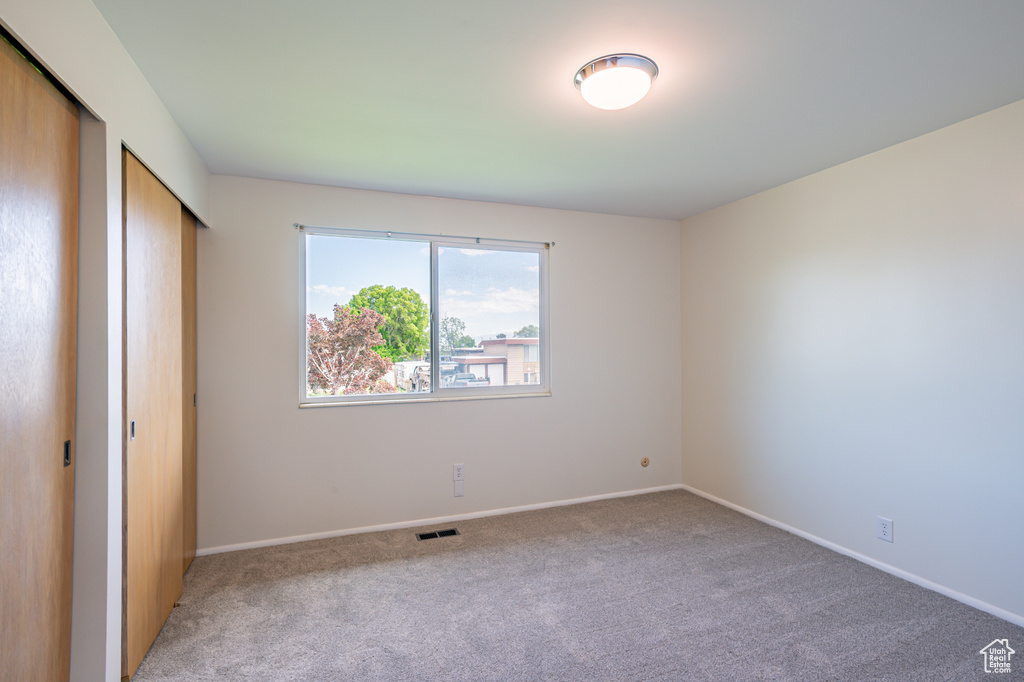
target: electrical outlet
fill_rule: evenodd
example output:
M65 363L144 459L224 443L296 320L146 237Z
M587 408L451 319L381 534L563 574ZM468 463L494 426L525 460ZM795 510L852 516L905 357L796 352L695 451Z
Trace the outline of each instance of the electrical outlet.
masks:
M893 520L879 516L877 519L877 537L882 540L891 543L893 542Z
M453 481L464 481L464 464L453 464Z

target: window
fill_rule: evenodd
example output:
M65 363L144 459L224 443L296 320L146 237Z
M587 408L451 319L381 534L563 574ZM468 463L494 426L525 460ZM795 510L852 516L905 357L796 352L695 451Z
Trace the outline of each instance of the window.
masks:
M546 291L548 244L322 228L301 227L305 296L303 327L302 405L449 399L548 394Z

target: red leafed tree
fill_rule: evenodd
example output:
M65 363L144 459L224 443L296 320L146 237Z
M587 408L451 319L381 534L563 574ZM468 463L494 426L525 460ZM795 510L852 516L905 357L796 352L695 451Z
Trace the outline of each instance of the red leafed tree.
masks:
M395 387L382 378L392 367L392 362L372 349L384 343L382 335L378 330L385 322L384 316L368 308L362 308L357 315L352 315L349 307L335 304L333 319L325 317L319 318L314 314L307 315L307 332L308 346L307 361L309 390L338 394L385 393L397 391Z

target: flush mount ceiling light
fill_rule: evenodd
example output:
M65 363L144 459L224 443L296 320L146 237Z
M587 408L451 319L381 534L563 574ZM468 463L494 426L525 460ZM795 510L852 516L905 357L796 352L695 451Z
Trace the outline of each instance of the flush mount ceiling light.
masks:
M658 74L658 67L653 61L640 55L625 53L603 56L588 63L578 70L574 79L574 84L588 103L597 108L609 110L622 109L638 102L646 95Z

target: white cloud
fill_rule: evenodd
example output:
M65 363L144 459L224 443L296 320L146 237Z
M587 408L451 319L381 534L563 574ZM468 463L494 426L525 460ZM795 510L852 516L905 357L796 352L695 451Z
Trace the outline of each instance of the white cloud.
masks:
M495 252L487 250L467 249L460 249L459 251L464 255L472 257L487 255L493 254Z
M472 296L474 292L466 290L462 291L458 291L450 288L445 291L445 296Z
M342 286L332 286L321 284L311 286L307 286L307 293L311 293L323 296L332 296L340 300L342 298L349 298L348 290Z
M530 272L539 272L539 266L527 266L528 267L526 269Z
M538 310L539 291L537 289L527 290L512 287L507 289L488 289L484 296L476 299L455 298L446 292L449 297L442 299L441 303L445 316L453 316L467 319L479 314L506 314L528 312Z

